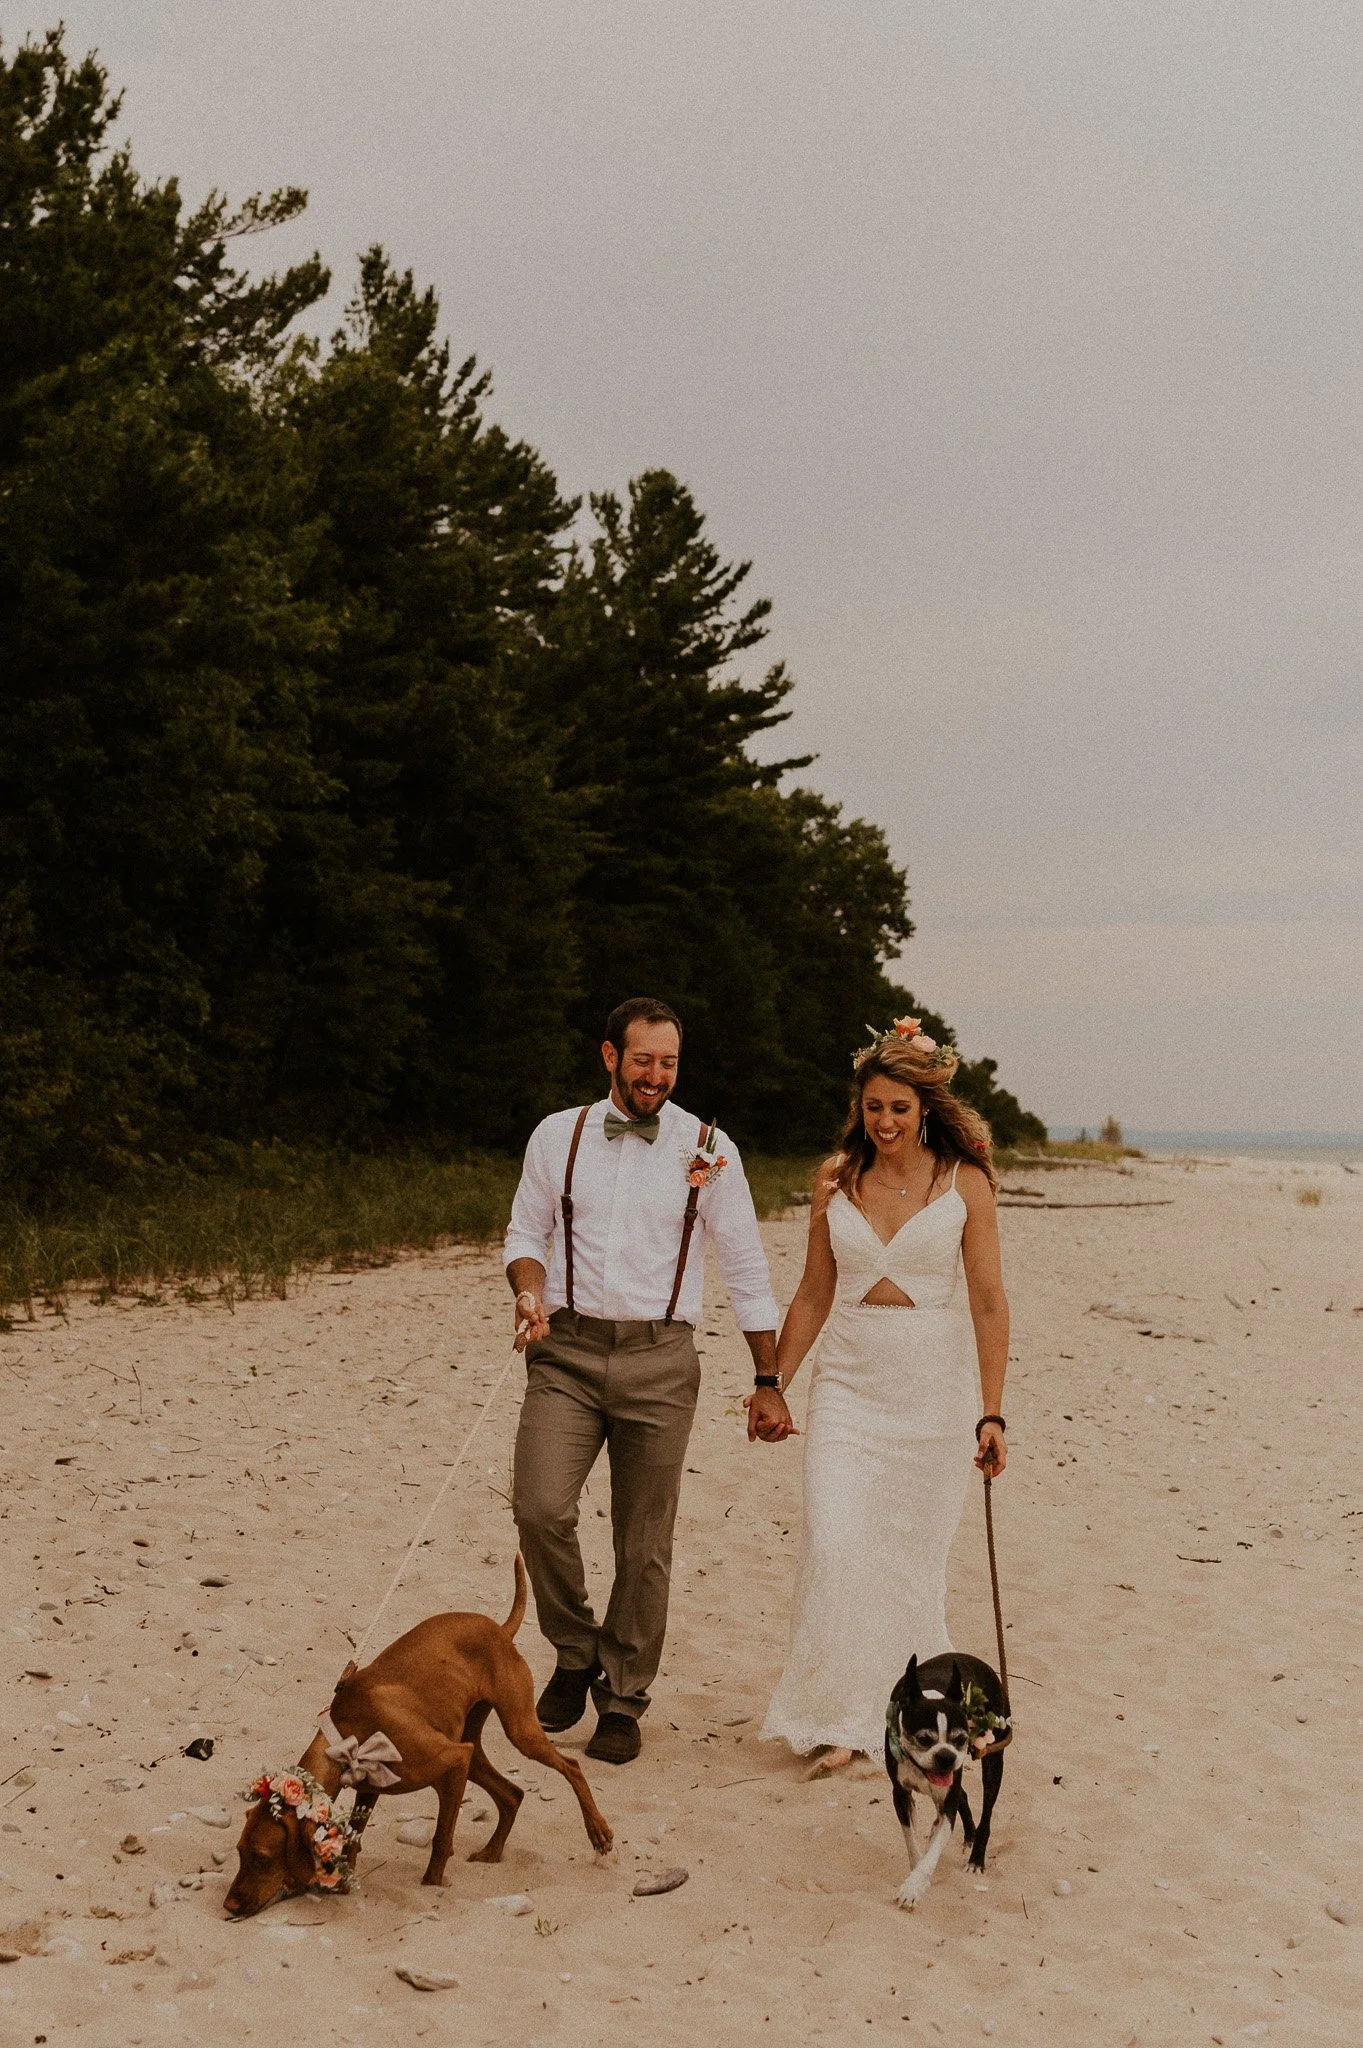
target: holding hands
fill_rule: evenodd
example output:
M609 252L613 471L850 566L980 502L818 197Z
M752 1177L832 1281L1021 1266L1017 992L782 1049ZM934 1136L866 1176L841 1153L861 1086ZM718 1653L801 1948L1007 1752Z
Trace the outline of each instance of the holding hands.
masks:
M799 1432L792 1419L783 1394L776 1386L759 1386L742 1401L748 1417L747 1430L749 1442L759 1440L769 1443L778 1443Z

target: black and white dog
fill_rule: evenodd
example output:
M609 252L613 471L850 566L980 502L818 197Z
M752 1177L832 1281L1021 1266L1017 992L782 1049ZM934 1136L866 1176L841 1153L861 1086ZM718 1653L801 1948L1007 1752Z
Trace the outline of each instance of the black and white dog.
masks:
M981 1659L949 1652L919 1665L915 1656L891 1694L886 1720L886 1766L892 1782L893 1802L911 1858L910 1872L896 1895L898 1904L910 1909L926 1894L955 1818L959 1815L972 1868L983 1870L995 1804L1004 1774L1002 1748L1011 1728L1007 1699L997 1674ZM975 1827L961 1780L965 1765L978 1759L982 1763L983 1791L979 1825ZM922 1792L932 1800L937 1816L926 1843L920 1852L913 1830L913 1794Z

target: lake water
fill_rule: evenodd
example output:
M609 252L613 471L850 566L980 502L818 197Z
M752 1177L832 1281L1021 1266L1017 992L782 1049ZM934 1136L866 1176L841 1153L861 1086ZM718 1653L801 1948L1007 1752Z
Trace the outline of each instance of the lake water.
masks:
M1124 1127L1125 1142L1157 1156L1184 1155L1259 1159L1277 1163L1346 1163L1363 1165L1363 1134L1233 1132L1229 1131L1149 1131ZM1052 1127L1051 1136L1059 1140L1079 1137L1078 1126ZM1089 1137L1096 1137L1098 1125L1089 1127Z

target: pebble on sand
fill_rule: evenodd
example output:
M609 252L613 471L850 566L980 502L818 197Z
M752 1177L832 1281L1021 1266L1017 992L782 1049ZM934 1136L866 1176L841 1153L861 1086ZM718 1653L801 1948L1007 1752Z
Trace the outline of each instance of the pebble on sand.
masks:
M402 1822L397 1829L397 1840L403 1844L415 1846L428 1846L433 1838L436 1824L434 1820L428 1817L414 1817Z
M531 1896L521 1893L494 1896L485 1902L514 1917L524 1916L534 1911Z
M1071 1895L1072 1888L1070 1882L1062 1877L1053 1882L1053 1892L1058 1897L1066 1897Z
M435 1970L426 1970L412 1965L396 1965L395 1973L400 1979L419 1991L432 1992L457 1988L460 1980L452 1973Z
M224 1807L205 1805L188 1808L190 1816L213 1828L226 1828L232 1826L232 1817Z
M1325 1909L1328 1916L1339 1924L1346 1926L1353 1924L1355 1917L1354 1907L1350 1901L1340 1896L1336 1896L1327 1901Z
M646 1873L637 1880L633 1888L633 1896L645 1896L663 1894L677 1889L688 1880L689 1872L685 1869L678 1867L658 1872Z

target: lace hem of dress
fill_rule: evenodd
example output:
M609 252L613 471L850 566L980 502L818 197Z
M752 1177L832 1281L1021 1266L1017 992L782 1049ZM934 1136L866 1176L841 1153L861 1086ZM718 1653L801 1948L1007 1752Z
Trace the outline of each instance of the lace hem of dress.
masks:
M770 1715L758 1734L761 1741L783 1740L799 1756L821 1748L845 1748L879 1759L884 1748L884 1728L883 1723L873 1732L846 1724L816 1728L795 1726L787 1722L774 1721Z

